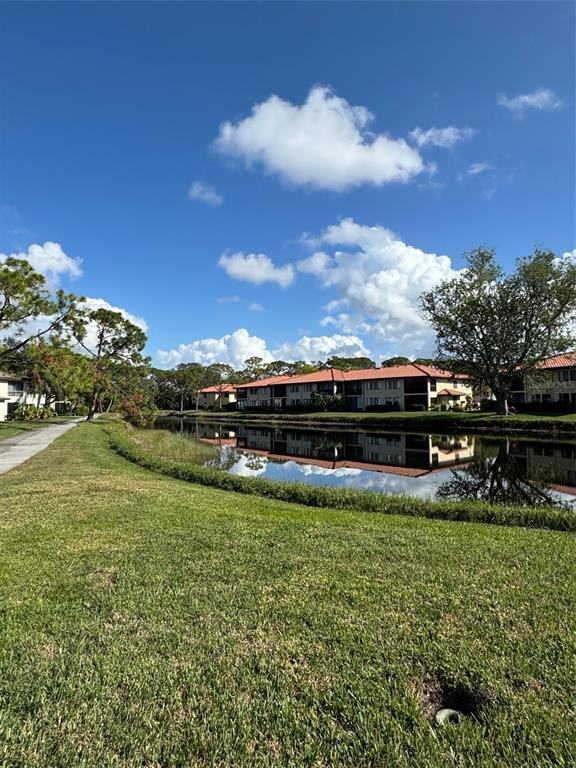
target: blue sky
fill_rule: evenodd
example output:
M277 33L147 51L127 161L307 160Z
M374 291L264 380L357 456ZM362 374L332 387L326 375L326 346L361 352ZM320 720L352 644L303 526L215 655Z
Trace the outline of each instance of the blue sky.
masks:
M418 293L463 267L462 252L481 244L493 246L506 268L541 244L562 255L575 249L575 6L572 2L190 3L3 3L1 9L2 135L0 177L0 253L24 253L57 284L122 309L147 323L150 355L164 367L188 360L240 362L247 356L320 359L332 354L415 355L432 351L433 338L416 313Z

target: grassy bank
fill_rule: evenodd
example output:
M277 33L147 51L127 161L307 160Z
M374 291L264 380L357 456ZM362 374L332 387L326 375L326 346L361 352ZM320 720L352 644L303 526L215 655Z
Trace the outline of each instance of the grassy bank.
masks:
M413 497L388 495L381 493L344 488L275 481L256 477L246 477L229 474L222 470L203 466L187 459L200 449L195 441L189 440L192 445L188 448L178 436L166 432L128 429L124 425L114 424L107 429L112 447L121 455L135 464L170 477L215 488L291 502L313 507L327 507L385 514L399 514L451 520L469 521L570 531L576 531L576 514L572 511L549 507L516 507L490 504L478 501L426 501ZM166 458L168 450L171 458Z
M218 411L191 411L180 413L165 411L163 415L182 415L188 418L196 418L208 420L221 419L233 422L278 423L308 425L321 425L339 426L346 425L400 428L410 430L437 431L445 428L454 431L469 432L488 431L498 433L531 433L576 435L576 414L551 415L515 414L504 417L484 412L437 412L433 411L372 413L356 412L324 412L299 414L274 412L266 413L246 413L235 411L226 412Z
M24 430L20 427L10 423L2 422L0 425L0 441L7 438L23 434Z
M574 765L576 616L576 538L571 534L309 508L191 485L143 470L111 452L101 424L80 425L26 464L0 478L0 600L0 765L30 768L180 766L374 766L390 768L540 768ZM435 728L426 717L443 700L471 711L460 725Z

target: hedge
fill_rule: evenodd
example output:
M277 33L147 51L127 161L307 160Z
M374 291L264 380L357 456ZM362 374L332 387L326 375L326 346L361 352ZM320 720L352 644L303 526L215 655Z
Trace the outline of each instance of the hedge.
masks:
M427 501L406 496L392 496L376 492L318 486L232 475L223 470L198 465L172 462L157 457L137 445L130 437L125 426L115 425L106 430L112 447L119 455L144 468L177 479L227 491L231 491L314 507L321 507L386 514L397 514L447 520L488 523L509 526L518 526L565 531L576 531L576 513L552 507L519 507L494 505L478 501Z

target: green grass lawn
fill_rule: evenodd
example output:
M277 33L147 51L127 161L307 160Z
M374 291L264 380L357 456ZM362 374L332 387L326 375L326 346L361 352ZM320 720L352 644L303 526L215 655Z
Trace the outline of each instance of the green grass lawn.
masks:
M111 452L101 423L77 427L26 464L0 478L0 766L66 767L319 766L442 768L573 766L576 760L576 539L574 534L308 508L196 486L147 472ZM440 729L429 724L424 693L471 710L475 715Z
M464 422L470 426L479 421L488 426L492 424L496 426L524 424L529 425L530 422L566 422L576 424L576 413L568 414L511 414L505 417L494 413L476 411L470 412L437 411L381 412L334 412L292 413L272 412L268 413L232 411L193 411L183 411L183 416L209 419L220 418L231 420L240 419L250 421L297 421L364 422L407 420L416 422L421 421L432 427L435 421L449 421L455 423ZM162 415L179 415L178 412L163 411Z
M22 434L23 430L19 427L9 422L0 422L0 441L7 438Z

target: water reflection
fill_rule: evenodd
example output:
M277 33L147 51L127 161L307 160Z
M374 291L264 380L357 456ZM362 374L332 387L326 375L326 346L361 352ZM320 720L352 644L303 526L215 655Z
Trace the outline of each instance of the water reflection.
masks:
M559 443L488 436L469 436L453 434L435 435L355 429L347 431L307 428L262 426L258 424L238 424L169 418L159 420L157 426L183 432L220 448L212 465L234 474L304 482L313 484L362 488L397 494L407 494L427 498L450 499L477 499L499 503L537 506L562 504L576 507L576 443Z

